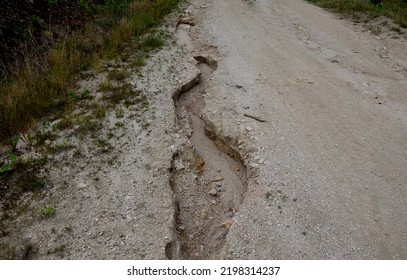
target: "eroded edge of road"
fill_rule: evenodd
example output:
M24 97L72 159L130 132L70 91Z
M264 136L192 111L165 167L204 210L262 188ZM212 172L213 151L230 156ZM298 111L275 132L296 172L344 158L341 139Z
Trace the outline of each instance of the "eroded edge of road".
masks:
M217 69L216 48L206 46L205 51L195 51L192 45L200 43L194 42L188 35L190 27L189 20L181 17L175 34L178 39L178 44L183 46L193 57L192 61L199 70L195 77L181 87L173 96L176 118L176 126L180 137L186 140L172 146L173 159L170 184L174 193L175 217L175 229L173 241L166 245L166 255L168 259L216 259L221 258L221 251L225 244L227 235L234 222L233 218L238 211L245 198L248 185L248 178L253 174L248 174L244 158L232 143L237 142L215 132L210 123L204 120L201 113L205 105L204 97L206 87L212 74Z

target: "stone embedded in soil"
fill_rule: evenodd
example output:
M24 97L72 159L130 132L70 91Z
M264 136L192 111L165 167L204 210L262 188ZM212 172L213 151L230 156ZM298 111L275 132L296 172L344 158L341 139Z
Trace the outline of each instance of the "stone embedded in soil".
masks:
M207 193L212 196L217 196L218 192L215 188L213 188Z
M170 148L171 151L174 156L178 154L179 150L179 149L178 145L174 144L175 145L171 145Z
M183 161L177 160L175 160L174 163L175 170L178 171L185 169L185 165L181 162Z
M215 177L210 181L215 182L221 181L224 179L220 176L217 176Z
M223 221L222 226L224 226L229 230L233 223L233 219L229 218L231 219L227 219L224 223Z

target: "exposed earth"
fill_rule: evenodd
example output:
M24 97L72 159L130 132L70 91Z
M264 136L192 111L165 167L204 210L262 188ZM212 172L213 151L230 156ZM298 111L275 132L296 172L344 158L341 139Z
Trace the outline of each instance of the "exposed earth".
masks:
M99 134L108 140L112 150L105 154L95 149L92 138L81 139L70 130L58 131L58 139L46 142L50 146L70 144L73 148L50 157L44 169L50 185L41 197L23 196L7 225L7 232L0 240L2 258L69 259L407 259L407 33L395 35L390 30L377 34L303 1L192 0L184 6L182 15L172 14L161 29L172 36L163 49L153 54L139 73L126 64L116 65L132 72L127 81L149 101L147 107L130 106L122 108L120 116L115 112L109 113ZM98 85L106 79L106 72L80 82L77 87L88 88L97 96ZM55 214L45 219L39 214L44 205L55 205ZM81 157L77 155L75 148L81 147ZM19 150L28 149L20 143Z

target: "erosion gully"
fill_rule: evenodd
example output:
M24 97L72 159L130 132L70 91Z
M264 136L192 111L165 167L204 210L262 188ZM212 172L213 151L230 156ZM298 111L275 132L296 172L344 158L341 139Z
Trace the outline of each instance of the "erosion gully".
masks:
M165 248L168 259L215 259L219 258L230 228L233 224L233 218L243 201L247 188L247 178L246 169L238 153L230 148L226 142L212 132L206 129L205 123L201 117L201 112L205 105L204 95L209 79L217 67L217 62L206 55L194 55L201 73L200 82L190 89L174 98L176 113L176 122L179 130L187 132L188 143L184 145L179 153L174 156L174 160L180 161L191 168L173 168L171 183L174 192L176 209L176 241ZM193 43L188 35L189 29L186 24L181 24L177 30L178 44L182 45L188 50L193 50Z

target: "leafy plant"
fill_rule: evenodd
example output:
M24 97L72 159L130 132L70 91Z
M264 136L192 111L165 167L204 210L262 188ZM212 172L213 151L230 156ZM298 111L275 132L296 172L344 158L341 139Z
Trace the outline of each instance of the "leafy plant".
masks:
M14 170L18 162L18 156L13 153L8 153L7 158L8 162L3 163L3 164L0 168L0 175L1 175L9 171Z
M11 169L11 165L7 163L4 163L0 168L0 176Z
M84 89L80 92L71 91L70 93L70 96L72 101L76 102L81 100L92 99L90 90L86 89Z
M16 152L17 150L17 145L20 139L21 138L17 135L13 135L15 136L10 137L7 142L8 142L8 145L12 151L12 152Z
M39 131L39 133L43 133L42 134L49 132L54 132L58 129L57 128L56 124L55 124L48 122L43 122L41 127Z
M30 19L32 23L33 24L38 25L40 23L41 19L40 17L36 15L32 15L30 18Z
M58 0L47 0L47 4L50 6L54 6L58 4Z

